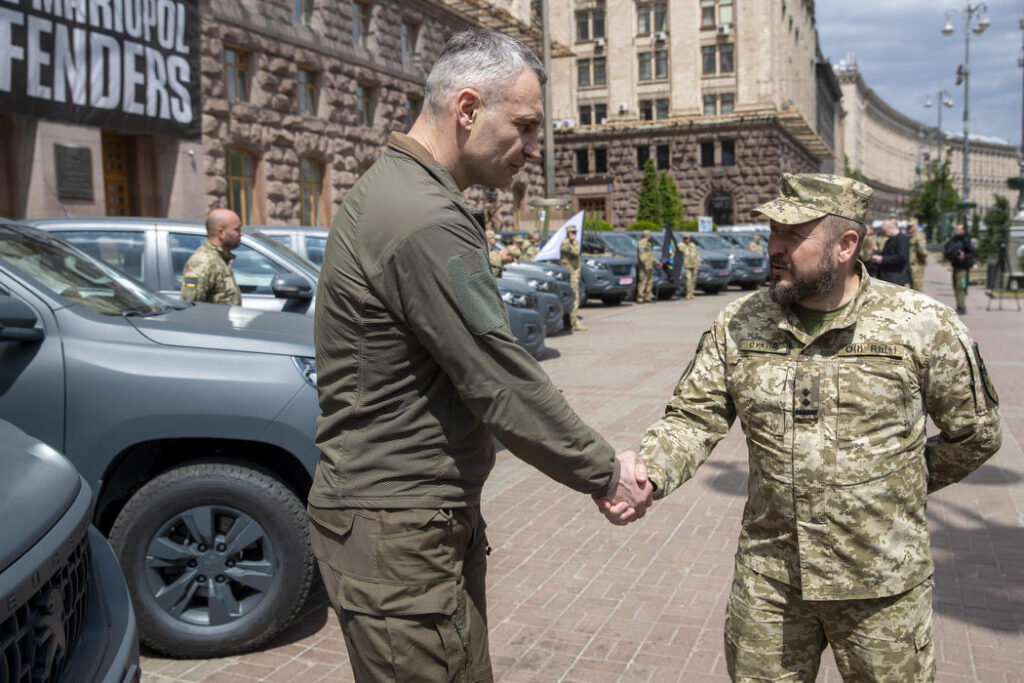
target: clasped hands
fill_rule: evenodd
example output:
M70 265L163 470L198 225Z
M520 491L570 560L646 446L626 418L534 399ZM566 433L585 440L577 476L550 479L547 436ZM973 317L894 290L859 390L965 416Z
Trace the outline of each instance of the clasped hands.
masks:
M644 516L648 507L653 504L653 485L648 481L646 467L634 451L628 450L616 456L620 464L619 478L615 491L609 499L594 495L593 498L598 508L611 523L617 525L625 525Z

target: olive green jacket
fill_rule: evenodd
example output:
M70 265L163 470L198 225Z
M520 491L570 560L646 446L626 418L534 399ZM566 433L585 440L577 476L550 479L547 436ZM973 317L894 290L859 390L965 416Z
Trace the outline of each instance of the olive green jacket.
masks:
M725 307L700 341L694 359L684 373L662 419L647 430L640 454L661 498L688 480L739 416L749 451L748 499L743 516L736 561L752 570L798 588L807 600L875 598L898 594L916 585L933 573L926 512L926 495L963 478L996 452L1002 443L998 399L967 329L951 309L920 293L868 277L861 266L861 285L851 305L816 336L807 335L792 312L772 302L766 290L744 297ZM926 418L931 416L940 433L926 439Z
M447 508L476 504L495 459L495 437L517 456L567 486L586 493L609 494L618 482L618 462L611 446L576 415L536 361L515 342L488 260L484 229L445 168L408 135L392 134L387 149L349 192L330 229L316 297L315 342L320 406L316 442L322 453L308 501L316 507L395 508Z

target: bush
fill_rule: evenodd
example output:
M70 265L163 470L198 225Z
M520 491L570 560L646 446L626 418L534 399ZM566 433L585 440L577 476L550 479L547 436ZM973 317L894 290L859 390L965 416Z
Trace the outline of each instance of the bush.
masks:
M602 219L595 217L591 217L589 218L585 218L584 223L584 231L613 231L614 229L611 223Z
M693 220L684 221L677 229L678 231L685 232L697 232L699 227L698 219L691 219Z
M628 231L638 231L638 232L647 230L653 233L660 232L664 229L657 224L651 221L638 220L631 224L627 228Z

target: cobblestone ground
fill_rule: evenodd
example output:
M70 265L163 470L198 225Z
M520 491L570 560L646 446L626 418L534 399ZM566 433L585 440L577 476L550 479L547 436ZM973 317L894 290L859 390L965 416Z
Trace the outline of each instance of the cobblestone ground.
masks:
M491 648L496 680L513 682L690 681L727 680L722 650L722 626L746 484L745 448L737 426L691 483L655 506L643 522L623 528L609 526L595 511L589 499L564 489L502 450L485 492L484 510L492 553L488 577ZM989 311L982 288L972 288L965 318L981 347L1001 397L1005 430L1002 452L964 482L932 497L929 512L936 569L935 635L939 681L1024 681L1024 462L1021 445L1024 440L1024 317L1011 297ZM589 332L553 337L543 365L582 417L604 434L618 450L636 446L645 427L658 418L701 333L719 309L740 292L698 297L694 300L583 309ZM247 655L207 661L170 660L147 654L142 661L145 682L186 681L352 681L342 637L322 595L310 602L302 619L269 647ZM948 269L936 262L928 265L926 291L950 306L953 300ZM839 681L829 651L818 681Z

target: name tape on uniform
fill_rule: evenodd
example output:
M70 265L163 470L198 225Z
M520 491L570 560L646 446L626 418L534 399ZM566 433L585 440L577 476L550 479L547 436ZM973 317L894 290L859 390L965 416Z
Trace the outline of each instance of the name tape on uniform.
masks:
M739 340L738 347L741 352L747 352L766 353L782 355L787 355L789 352L789 345L785 343L751 339Z

